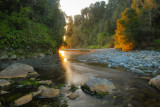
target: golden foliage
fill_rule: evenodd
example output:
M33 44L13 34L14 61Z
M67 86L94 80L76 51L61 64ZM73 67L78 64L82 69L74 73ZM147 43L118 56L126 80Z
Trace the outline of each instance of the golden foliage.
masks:
M129 19L125 13L129 10L126 9L122 14L122 18L118 20L117 21L117 26L116 35L114 36L115 42L115 48L118 49L122 49L122 51L128 51L133 50L135 46L135 42L131 34L129 34L131 33L126 31L129 29L126 29L126 26L124 26L131 22L132 20ZM133 18L136 16L132 16Z

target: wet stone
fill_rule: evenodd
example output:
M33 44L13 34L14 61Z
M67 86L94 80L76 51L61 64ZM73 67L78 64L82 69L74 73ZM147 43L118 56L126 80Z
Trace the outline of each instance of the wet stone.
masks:
M52 81L50 80L41 80L43 81L39 81L39 84L50 85L52 84Z
M32 95L34 97L40 95L42 91L36 91L38 92L33 92Z
M10 92L1 90L0 93L0 95L8 94Z
M25 104L31 101L32 99L32 94L28 94L28 95L22 97L16 100L15 103L16 106L20 106Z
M59 89L49 88L42 86L41 85L38 89L40 90L38 91L42 91L41 96L43 98L52 98L56 97L60 94L60 90Z
M17 63L15 63L11 65L5 69L0 72L0 78L21 78L19 77L23 78L21 77L27 77L29 75L37 75L38 73L34 71L33 67L25 64Z
M10 84L10 82L6 80L2 79L0 79L0 85L1 87L5 86L9 86Z
M74 93L71 94L67 97L72 100L73 100L78 98L78 94Z

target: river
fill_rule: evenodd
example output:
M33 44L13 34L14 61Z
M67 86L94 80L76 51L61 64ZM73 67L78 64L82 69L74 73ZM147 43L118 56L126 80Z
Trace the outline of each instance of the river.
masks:
M71 100L66 96L71 92L65 91L66 88L62 89L64 93L62 94L63 98L67 101L70 107L160 107L160 92L154 88L148 85L148 80L143 78L141 76L131 73L127 72L122 69L111 69L106 67L106 65L98 64L89 64L77 61L75 57L82 54L86 54L92 50L61 50L58 56L58 54L45 56L45 57L30 58L11 61L0 62L0 68L1 70L8 66L10 64L15 62L24 63L28 64L34 67L35 71L37 71L40 75L40 79L52 80L53 81L58 84L63 84L63 83L69 86L72 84L79 86L88 80L92 77L106 78L107 79L111 81L116 87L116 89L112 91L112 95L107 95L104 99L99 99L86 93L85 93L80 89L79 89L75 92L79 94L79 98L75 100Z

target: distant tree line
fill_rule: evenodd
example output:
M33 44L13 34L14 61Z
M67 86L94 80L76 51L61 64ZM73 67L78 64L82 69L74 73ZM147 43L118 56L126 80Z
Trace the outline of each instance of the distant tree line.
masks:
M81 14L74 16L73 20L72 17L68 17L69 23L68 22L68 27L66 33L68 40L67 38L67 43L69 48L85 47L92 48L102 48L113 47L121 49L124 51L132 50L136 48L149 48L147 47L159 48L160 46L160 0L109 0L107 4L103 1L92 4L88 7L81 10Z
M34 50L39 48L44 49L55 49L55 48L60 46L62 42L62 37L64 33L64 29L65 23L64 13L59 9L59 0L0 0L0 48L1 50L14 49L25 49L23 48L29 47Z

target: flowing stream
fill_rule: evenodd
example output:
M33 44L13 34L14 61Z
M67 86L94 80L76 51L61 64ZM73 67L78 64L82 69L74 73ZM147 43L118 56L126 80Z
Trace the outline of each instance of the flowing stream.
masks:
M79 94L79 98L74 100L70 100L67 96L70 92L65 89L64 87L63 91L64 93L62 94L63 98L67 101L70 107L160 107L160 92L154 88L148 85L149 80L141 76L127 72L122 70L114 69L110 69L105 66L107 65L97 64L88 64L81 62L77 61L75 58L77 55L86 54L91 51L73 50L61 50L58 56L58 54L45 56L46 57L41 57L25 59L17 60L12 61L0 62L0 68L1 70L5 68L10 64L16 62L25 63L30 65L34 67L35 71L37 71L40 75L39 79L50 80L51 80L58 84L66 84L68 87L72 84L79 86L85 82L91 78L89 77L94 77L105 78L111 81L116 87L116 89L112 91L112 95L108 95L104 98L103 99L99 99L86 93L85 93L80 89L79 89L75 92ZM22 93L19 91L15 93Z

